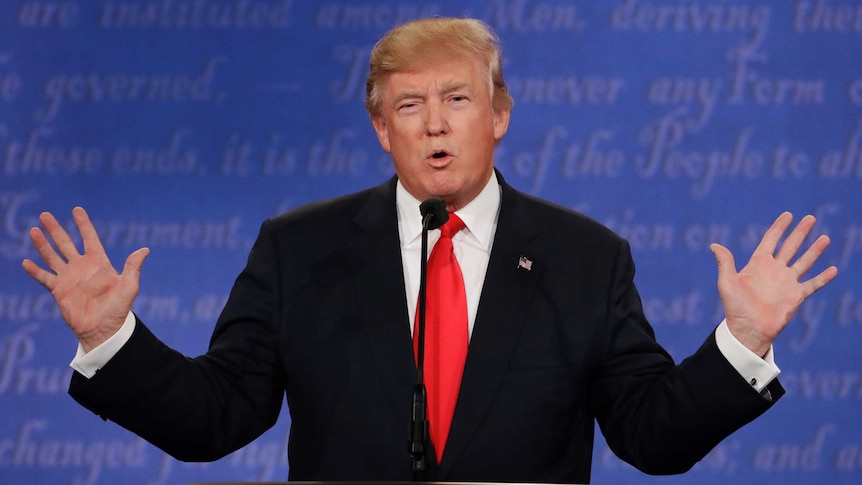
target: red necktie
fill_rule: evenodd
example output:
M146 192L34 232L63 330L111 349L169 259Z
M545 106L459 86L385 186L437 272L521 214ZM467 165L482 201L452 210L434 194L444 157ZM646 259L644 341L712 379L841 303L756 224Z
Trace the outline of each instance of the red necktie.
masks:
M465 227L463 222L455 213L450 213L448 221L441 228L441 236L430 254L427 265L425 357L425 383L427 390L430 437L435 449L437 462L440 463L448 435L460 387L468 346L468 325L466 295L462 273L453 251L452 236ZM417 338L419 322L418 305L414 328L414 356L417 351Z

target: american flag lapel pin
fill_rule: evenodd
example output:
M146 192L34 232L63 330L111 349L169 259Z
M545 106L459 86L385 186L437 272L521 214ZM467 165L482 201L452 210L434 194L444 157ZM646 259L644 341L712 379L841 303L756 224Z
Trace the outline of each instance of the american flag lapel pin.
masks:
M519 259L518 264L518 269L524 269L528 271L531 271L533 263L533 261L525 256L521 255Z

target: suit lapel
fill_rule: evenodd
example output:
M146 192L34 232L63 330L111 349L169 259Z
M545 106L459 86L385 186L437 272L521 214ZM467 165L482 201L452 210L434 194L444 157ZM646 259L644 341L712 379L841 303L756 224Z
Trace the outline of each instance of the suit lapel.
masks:
M403 423L405 444L410 417L410 396L417 377L408 320L395 201L395 178L373 190L365 205L354 220L360 229L347 240L359 307L374 366L379 374L391 404L393 416L397 423ZM409 463L406 451L405 445L405 462Z
M461 455L478 427L506 373L512 353L521 331L544 261L535 240L536 229L520 195L499 177L503 189L499 219L469 349L458 400L438 479L443 480ZM518 263L524 256L523 266Z

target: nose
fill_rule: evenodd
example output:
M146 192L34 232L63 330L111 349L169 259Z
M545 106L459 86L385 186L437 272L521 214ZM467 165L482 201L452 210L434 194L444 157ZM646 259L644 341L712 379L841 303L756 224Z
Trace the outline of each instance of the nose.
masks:
M447 134L449 130L444 110L442 103L436 102L430 102L426 104L426 113L425 126L427 135L432 136L437 136Z

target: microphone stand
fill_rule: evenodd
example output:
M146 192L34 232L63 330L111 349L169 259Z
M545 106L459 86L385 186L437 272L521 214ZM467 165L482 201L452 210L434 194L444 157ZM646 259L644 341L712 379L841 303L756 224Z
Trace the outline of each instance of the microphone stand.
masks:
M428 231L440 227L448 220L444 199L435 198L427 200L420 205L420 211L423 217L422 226L419 297L417 309L418 321L413 323L417 326L417 382L413 389L412 410L412 417L408 449L412 459L413 481L420 482L426 481L427 475L427 467L425 455L429 432L429 426L427 416L427 393L424 380L425 323L426 319Z

